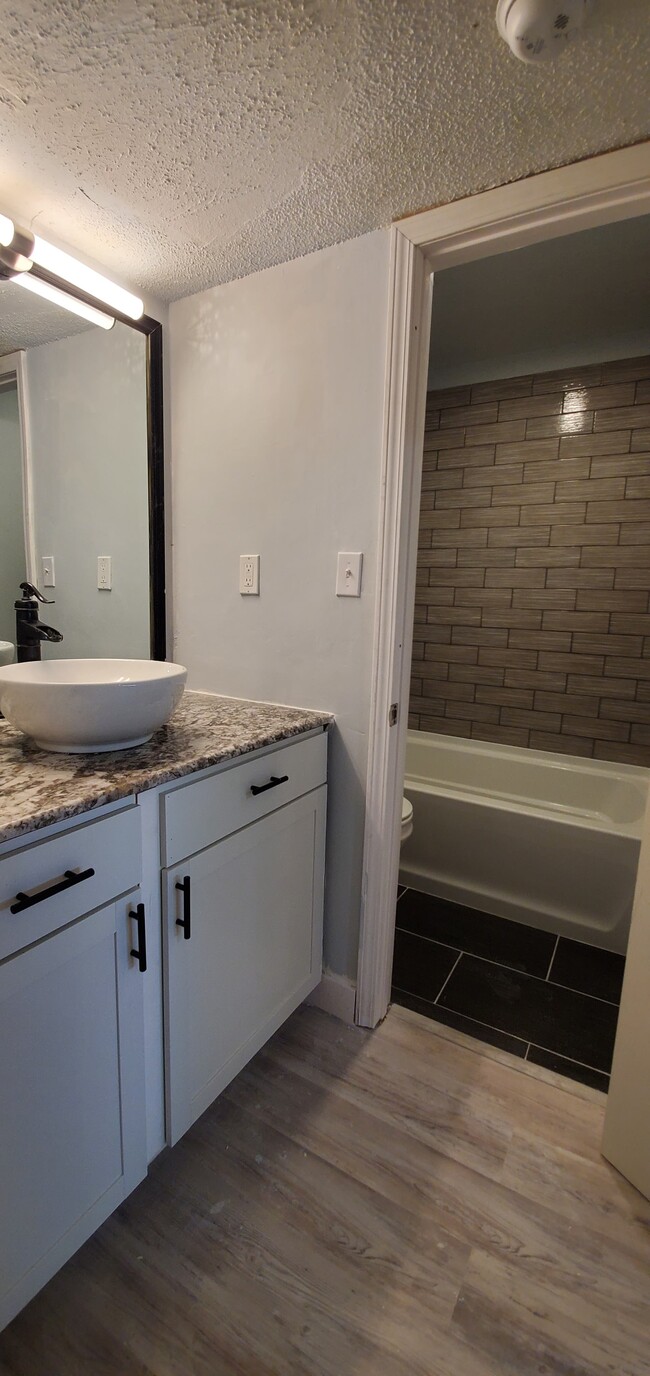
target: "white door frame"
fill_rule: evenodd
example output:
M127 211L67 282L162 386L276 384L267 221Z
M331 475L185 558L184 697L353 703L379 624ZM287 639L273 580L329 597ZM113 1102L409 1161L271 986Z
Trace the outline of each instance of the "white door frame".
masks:
M34 584L37 580L33 489L33 473L26 357L24 349L0 357L0 384L8 379L16 382L22 458L23 516L26 578Z
M381 507L363 874L363 891L355 1020L362 1026L374 1026L386 1015L389 999L399 859L399 833L407 725L423 438L433 273L438 270L581 230L650 212L650 142L580 162L415 215L393 226L390 292L391 307L387 364ZM396 727L390 726L392 704L399 704Z

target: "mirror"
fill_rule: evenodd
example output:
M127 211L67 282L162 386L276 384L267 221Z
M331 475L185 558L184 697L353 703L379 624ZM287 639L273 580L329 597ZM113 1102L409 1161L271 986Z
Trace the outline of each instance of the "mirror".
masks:
M15 643L14 603L22 580L33 582L54 605L39 607L40 620L63 633L62 644L42 641L42 658L165 658L163 475L161 369L161 326L146 317L134 324L117 319L110 330L99 327L7 280L0 283L0 642ZM5 648L4 661L15 656Z

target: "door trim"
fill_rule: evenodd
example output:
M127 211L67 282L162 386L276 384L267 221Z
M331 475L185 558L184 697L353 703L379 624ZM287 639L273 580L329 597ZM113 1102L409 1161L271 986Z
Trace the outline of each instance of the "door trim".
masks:
M20 436L21 442L23 506L23 519L26 578L32 582L37 583L33 490L33 477L31 436L29 419L30 415L28 396L28 379L24 350L19 350L0 358L0 383L3 378L16 381Z
M355 1022L373 1027L386 1015L389 1001L399 853L399 830L407 725L415 574L432 282L434 271L600 225L650 212L650 141L570 165L411 216L392 227L389 337L386 377L377 592L370 717L360 938ZM399 721L394 729L388 726L390 705L400 702Z

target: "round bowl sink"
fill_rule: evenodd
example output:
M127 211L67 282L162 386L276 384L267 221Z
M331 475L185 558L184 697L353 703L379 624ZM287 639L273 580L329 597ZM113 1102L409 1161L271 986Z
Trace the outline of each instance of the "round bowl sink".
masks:
M166 722L183 695L188 670L177 664L145 660L91 659L60 660L13 664L0 668L0 709L11 725L25 733L42 749L62 753L91 753L131 748L144 743Z
M9 664L13 662L15 648L13 642L11 642L0 640L0 666Z

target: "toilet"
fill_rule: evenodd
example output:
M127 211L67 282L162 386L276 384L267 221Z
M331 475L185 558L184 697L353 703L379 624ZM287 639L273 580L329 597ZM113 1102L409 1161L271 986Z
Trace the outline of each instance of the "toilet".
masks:
M413 828L413 804L404 796L402 802L401 825L401 845L411 835Z

